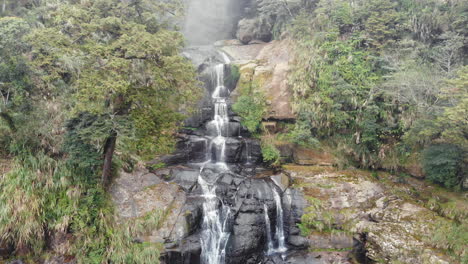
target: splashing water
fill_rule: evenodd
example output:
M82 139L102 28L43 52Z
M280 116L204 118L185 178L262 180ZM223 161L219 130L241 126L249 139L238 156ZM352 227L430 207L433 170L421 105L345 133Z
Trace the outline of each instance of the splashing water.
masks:
M230 211L229 207L223 204L216 194L216 184L207 182L202 175L202 167L198 179L198 183L201 187L203 194L202 196L205 200L203 207L203 218L201 240L202 251L201 256L202 263L209 264L221 264L225 263L226 247L230 234L228 231L228 220L230 215Z

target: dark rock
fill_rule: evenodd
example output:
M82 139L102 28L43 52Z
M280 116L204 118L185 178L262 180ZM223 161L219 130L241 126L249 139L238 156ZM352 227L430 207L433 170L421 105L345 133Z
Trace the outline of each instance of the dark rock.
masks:
M240 136L241 132L241 125L237 122L229 122L229 123L225 125L224 129L220 132L223 137L236 137ZM207 136L216 137L218 134L216 126L217 125L213 122L208 122L206 125L206 132Z
M297 248L302 248L304 249L308 247L309 245L309 239L302 236L294 235L290 235L287 240L288 243L293 246Z
M267 42L271 41L272 37L271 30L271 24L264 20L257 18L245 18L240 20L238 24L237 33L237 38L244 44L249 44L253 40L261 40Z
M171 178L173 182L175 182L184 189L184 191L188 192L191 188L197 184L198 177L200 173L198 170L191 169L185 168L174 168L173 170L172 168Z
M198 231L200 229L202 220L202 201L191 200L191 201L186 204L183 210L186 212L185 215L185 219L188 226L188 231L189 235L191 235Z
M304 196L303 193L296 189L288 188L283 195L283 208L285 213L285 217L286 233L290 236L300 236L300 231L297 227L297 224L301 223L301 218L305 211L305 209L308 205L307 201Z
M179 247L175 248L166 249L161 258L165 263L172 264L199 264L200 262L201 247L200 243L200 239L198 235L193 235L184 240L182 244Z
M231 163L237 163L240 161L241 155L242 145L242 141L236 138L228 138L226 141L225 156L226 154L226 162Z

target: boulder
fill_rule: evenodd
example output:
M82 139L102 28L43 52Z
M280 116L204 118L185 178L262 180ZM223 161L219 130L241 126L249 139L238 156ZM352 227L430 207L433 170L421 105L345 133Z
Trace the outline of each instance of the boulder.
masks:
M288 40L276 40L266 44L257 44L242 46L226 46L222 49L234 59L234 63L240 66L240 79L237 87L231 96L235 100L240 88L248 86L256 87L265 95L268 106L268 112L264 118L274 120L285 120L287 121L295 119L295 115L292 109L291 103L292 93L288 85L288 72L290 68L290 63L292 58L290 44Z
M166 240L177 241L187 236L189 232L188 226L184 212L186 197L185 192L176 184L164 181L154 174L150 173L144 169L140 168L133 173L126 173L122 172L119 177L114 180L109 190L116 209L116 213L122 221L132 221L150 214L159 214L165 216L162 222L158 224L158 229L144 235L139 239L150 242L158 242Z
M254 40L260 40L268 42L272 39L271 28L272 25L267 22L267 21L256 18L244 18L238 22L236 38L243 44L247 44Z

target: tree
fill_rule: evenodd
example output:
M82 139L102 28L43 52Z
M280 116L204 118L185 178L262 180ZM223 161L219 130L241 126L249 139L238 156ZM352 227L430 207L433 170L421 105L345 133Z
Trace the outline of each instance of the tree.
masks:
M191 106L198 93L198 87L195 80L195 72L191 64L179 54L184 41L180 33L173 31L163 15L157 21L155 14L171 12L167 3L138 0L130 1L100 0L90 2L72 3L59 5L49 11L51 18L45 22L45 28L36 30L28 37L32 44L33 63L40 74L43 86L50 96L58 96L62 93L70 94L71 113L76 117L85 112L95 116L94 122L86 127L92 127L96 134L92 133L89 129L76 133L82 140L92 143L103 151L102 183L107 184L111 175L112 161L120 137L122 151L129 151L145 158L155 153L169 150L178 123L184 117L179 113ZM64 90L60 87L69 87Z
M396 9L397 3L393 1L387 0L371 0L365 2L364 7L362 10L363 13L365 30L368 34L370 38L370 42L374 47L379 48L392 43L398 38L397 25L399 23L400 17Z

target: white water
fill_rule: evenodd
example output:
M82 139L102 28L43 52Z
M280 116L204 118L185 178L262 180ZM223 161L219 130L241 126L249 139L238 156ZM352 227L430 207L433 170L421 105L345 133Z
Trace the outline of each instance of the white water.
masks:
M203 165L198 178L198 183L202 190L202 197L204 198L203 209L203 220L200 240L202 249L201 254L201 263L206 264L224 264L226 256L226 249L230 234L228 224L230 216L230 210L229 206L224 205L221 198L216 195L216 179L213 183L205 180L202 174L203 170ZM211 96L214 109L214 115L207 128L211 135L209 143L206 143L207 161L203 164L214 163L215 168L224 171L229 169L226 163L226 142L229 130L228 93L227 89L224 85L224 72L225 64L219 64L214 66L213 71L213 85L214 89ZM268 207L264 203L264 215L266 227L267 239L267 255L282 253L286 252L282 203L280 195L277 190L276 186L272 186L273 197L276 205L276 224L273 238L272 226L268 213ZM247 163L251 163L251 142L245 140L246 146ZM221 53L224 61L229 64L229 58L223 53ZM262 198L262 193L259 189L259 198ZM265 193L271 190L264 190Z
M276 188L272 188L275 202L276 206L276 229L275 238L278 242L278 246L275 250L275 252L279 253L286 252L287 250L285 243L284 227L283 212L281 198Z
M265 203L264 205L264 215L266 228L267 240L267 255L270 255L274 253L275 251L275 250L271 234L271 224L268 213L268 207Z
M212 183L207 182L202 176L203 168L202 166L198 179L198 183L201 187L203 194L204 201L203 206L203 215L202 234L200 240L202 249L201 256L202 263L207 264L224 264L225 260L227 243L230 235L227 224L230 216L230 208L222 203L222 200L216 196L216 181ZM214 67L214 76L213 76L215 87L212 97L214 108L214 116L208 128L216 136L212 138L208 148L206 150L209 155L207 162L215 162L218 169L224 170L228 170L226 163L226 137L224 136L228 130L229 123L228 108L226 94L226 88L224 85L224 64L219 64ZM212 159L211 152L213 148L215 152L215 160ZM226 55L222 53L224 61L228 60Z
M210 121L209 129L215 128L216 135L214 139L213 138L210 145L210 149L215 148L216 157L215 161L225 168L227 168L225 163L226 159L225 153L226 145L226 138L223 136L228 132L229 126L229 121L227 99L226 97L222 97L226 94L226 88L224 85L224 64L219 64L214 67L215 88L212 97L214 108L214 116L212 121Z
M216 195L216 184L207 182L202 176L202 172L203 168L201 168L199 177L198 178L198 183L201 187L205 201L203 205L203 222L202 226L201 243L202 250L201 257L202 263L207 264L221 264L225 263L226 247L230 233L228 232L227 223L229 218L230 210L228 206L224 205Z
M268 208L266 204L264 204L264 216L266 228L267 238L267 250L266 254L270 255L287 252L287 248L285 244L284 224L283 215L283 210L282 205L281 198L278 192L274 186L272 190L276 208L276 223L274 240L273 242L272 236L271 223L270 219L268 215ZM276 247L275 246L275 241L277 242Z
M251 159L252 161L251 154L251 148L250 144L248 140L245 141L246 149L246 163L247 165L251 164Z

